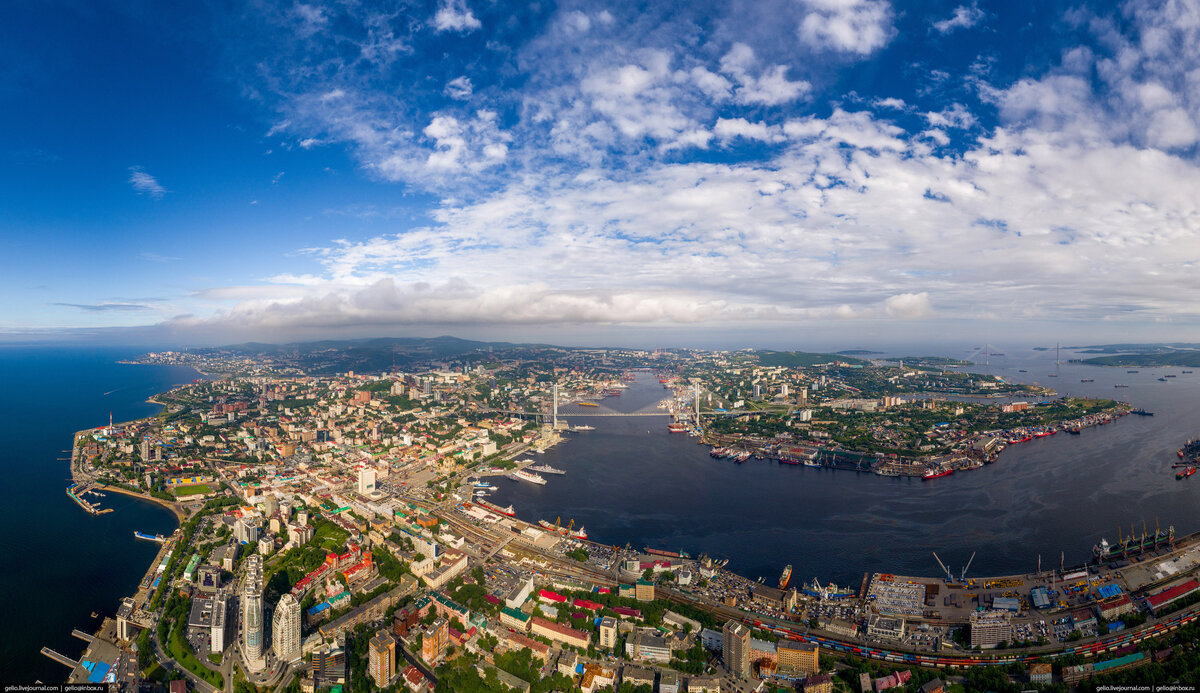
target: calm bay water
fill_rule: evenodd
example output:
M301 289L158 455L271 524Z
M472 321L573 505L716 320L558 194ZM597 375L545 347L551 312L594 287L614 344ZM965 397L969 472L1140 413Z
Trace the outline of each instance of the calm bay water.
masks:
M172 514L159 506L116 494L107 494L100 503L114 512L98 516L87 515L65 495L69 474L68 451L74 431L107 424L110 410L116 421L145 417L159 410L145 398L198 376L191 368L121 365L116 361L141 353L135 349L105 349L0 347L0 466L5 494L0 506L0 592L7 600L0 612L0 670L7 681L64 681L69 670L38 653L44 645L75 658L82 652L84 643L70 635L72 627L91 632L100 623L89 614L113 615L122 597L131 594L158 549L157 545L132 538L133 530L169 534L178 526Z
M971 575L1032 572L1040 554L1045 566L1082 563L1102 536L1115 539L1118 527L1174 524L1178 535L1200 529L1200 488L1195 479L1176 481L1170 466L1184 439L1200 436L1200 375L1182 375L1178 369L1142 369L1137 375L1118 369L1073 365L1055 366L1053 354L1025 349L991 359L991 367L974 369L1014 379L1044 383L1064 393L1120 398L1157 413L1154 417L1128 416L1106 426L1087 428L1079 437L1061 434L1011 447L987 468L928 481L804 467L752 460L742 465L711 458L693 438L666 432L667 418L609 418L566 414L571 423L593 425L597 430L570 434L571 440L535 458L566 470L566 476L548 475L546 487L502 479L493 498L502 505L513 504L520 519L572 519L585 526L593 541L617 545L650 546L730 558L730 568L746 576L775 580L785 564L793 564L797 580L831 580L856 587L868 570L933 576L941 572L930 552L935 551L956 572L977 549ZM620 398L604 399L603 407L626 412L642 410L667 394L654 377L644 374ZM1180 374L1165 383L1156 379L1164 373Z

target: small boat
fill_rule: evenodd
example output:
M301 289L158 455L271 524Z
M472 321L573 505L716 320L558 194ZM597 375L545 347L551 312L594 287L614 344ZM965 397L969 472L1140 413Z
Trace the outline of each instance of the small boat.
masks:
M1116 384L1115 383L1114 388L1127 388L1130 387L1126 384Z
M1134 374L1141 372L1138 370L1127 370L1127 373Z
M1179 471L1176 475L1176 479L1179 480L1185 479L1193 475L1196 471L1196 467L1193 466Z
M1094 379L1090 378L1084 378L1079 382L1083 383L1087 383L1094 382Z
M1073 435L1081 435L1081 429L1072 427L1065 430L1070 434Z
M1167 382L1167 378L1165 377L1160 377L1156 380L1163 382Z
M1191 370L1182 370L1181 373L1184 374L1190 374L1194 372Z
M1022 373L1026 373L1029 372L1025 369L1019 369L1019 372Z
M951 475L954 471L953 469L940 470L935 468L925 472L922 476L923 480L928 480L945 476Z

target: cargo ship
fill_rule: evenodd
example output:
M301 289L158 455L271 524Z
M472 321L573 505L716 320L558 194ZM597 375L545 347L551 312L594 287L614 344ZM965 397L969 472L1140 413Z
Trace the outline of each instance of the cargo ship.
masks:
M515 514L514 508L512 505L502 508L484 500L477 501L479 506L496 513L514 518Z
M546 485L546 480L541 476L523 469L514 472L508 475L510 479L525 481L540 485Z
M1132 535L1127 538L1120 537L1118 543L1110 544L1105 537L1093 547L1093 560L1098 563L1103 563L1143 553L1163 546L1172 545L1174 541L1174 527L1170 525L1167 530L1158 530L1152 535L1143 534L1141 538Z
M687 430L687 425L682 423L676 422L668 424L667 428L670 433L685 433Z
M644 547L644 551L646 554L666 557L671 558L691 558L686 552L677 552L652 548L650 547Z
M1184 469L1179 470L1176 475L1176 479L1179 480L1185 479L1193 475L1196 471L1196 467L1188 467Z
M927 471L922 475L922 479L927 480L947 476L953 473L953 469L940 470L935 468Z
M581 406L592 407L596 407L600 406L596 403L592 402L580 402L578 404Z
M159 534L155 535L151 535L138 531L134 531L135 538L151 541L159 543L163 543L167 540L163 535Z
M735 462L739 464L743 463L751 457L751 453L748 451L741 451L730 457Z
M787 586L790 581L792 574L792 565L785 566L779 581L778 589L782 590L787 588Z

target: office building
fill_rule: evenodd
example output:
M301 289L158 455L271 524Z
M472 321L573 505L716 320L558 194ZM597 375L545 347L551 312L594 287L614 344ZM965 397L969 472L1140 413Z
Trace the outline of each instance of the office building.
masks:
M363 468L358 471L358 493L365 495L373 493L376 489L376 473L374 469L368 468Z
M972 611L969 617L970 647L991 648L1002 642L1007 642L1011 640L1012 629L1011 622L1011 613L1002 611Z
M794 675L812 675L819 672L819 648L816 644L787 641L780 641L777 646L778 670L782 673Z

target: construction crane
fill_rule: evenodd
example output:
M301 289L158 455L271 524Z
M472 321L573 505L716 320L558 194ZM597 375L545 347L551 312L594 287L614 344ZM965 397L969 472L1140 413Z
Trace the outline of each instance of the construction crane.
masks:
M940 559L936 553L937 552L932 552L935 559L946 575L946 580L949 584L953 582L953 577L952 573Z

